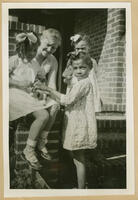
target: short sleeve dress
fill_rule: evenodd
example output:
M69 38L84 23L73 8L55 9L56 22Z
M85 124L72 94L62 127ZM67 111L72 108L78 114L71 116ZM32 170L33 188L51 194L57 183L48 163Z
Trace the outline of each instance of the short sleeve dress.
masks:
M94 149L97 145L97 127L95 113L94 98L93 87L89 77L87 78L79 81L75 84L74 84L72 88L68 93L69 94L63 95L61 96L60 103L65 106L65 116L63 130L63 148L67 149L68 150L89 149Z
M56 104L56 102L49 98L48 98L46 102L44 101L40 101L36 98L33 97L30 92L16 88L10 87L9 90L9 121L13 121L19 118L38 110L41 110L49 107L55 104ZM13 79L19 81L28 81L32 83L34 83L36 76L39 70L41 70L41 68L45 66L44 73L45 71L45 75L50 72L51 65L50 61L49 61L40 67L40 66L36 60L37 59L33 59L30 63L24 64L20 58L16 55L10 58L9 65L9 76ZM47 66L48 68L48 69L46 68Z

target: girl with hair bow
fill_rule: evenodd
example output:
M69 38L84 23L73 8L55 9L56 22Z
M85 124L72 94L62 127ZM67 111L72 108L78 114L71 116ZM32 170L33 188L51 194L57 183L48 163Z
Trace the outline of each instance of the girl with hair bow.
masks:
M67 83L67 93L77 81L73 74L73 70L72 66L70 62L70 59L75 55L80 57L81 58L87 55L91 56L90 55L90 51L91 41L89 36L85 34L81 33L82 34L76 34L70 38L71 42L72 47L73 45L74 51L68 54L69 58L67 62L67 65L63 73L64 82ZM96 60L91 57L91 59L93 66L89 74L89 77L93 85L94 94L95 108L95 112L101 112L102 101L101 101L98 84L97 81L96 73L97 69L97 64Z
M47 122L49 118L49 114L45 109L46 105L36 97L32 96L32 90L36 77L40 70L40 65L36 62L35 57L37 53L38 48L40 45L40 41L36 34L32 32L27 33L21 33L16 36L16 43L17 41L16 48L17 54L11 57L9 61L9 88L10 86L9 93L9 119L11 122L18 119L31 113L33 115L34 119L31 125L27 142L26 146L22 154L23 159L27 160L30 166L36 170L41 169L42 165L40 164L35 151L35 148L39 141L38 139L40 133L43 129Z
M45 145L47 140L48 133L52 126L54 122L57 112L59 108L59 104L55 101L49 98L49 97L40 101L37 96L37 91L35 91L35 85L39 85L43 86L47 85L55 90L56 90L56 77L58 68L58 64L56 58L52 55L57 49L61 44L61 36L57 29L50 28L43 31L40 40L35 33L21 33L16 36L16 40L17 42L16 47L17 55L10 57L9 67L10 99L9 98L10 108L10 121L13 121L28 114L32 114L35 119L34 120L31 125L27 142L25 149L23 150L22 157L27 160L31 167L37 170L41 169L42 166L39 162L36 152L36 148L40 151L40 155L45 159L50 160L52 159L47 150ZM39 93L40 97L45 95Z

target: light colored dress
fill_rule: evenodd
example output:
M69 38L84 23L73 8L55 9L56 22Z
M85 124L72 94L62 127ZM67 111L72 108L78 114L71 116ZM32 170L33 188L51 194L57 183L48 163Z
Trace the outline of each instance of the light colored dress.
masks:
M94 99L93 86L89 78L88 78L81 80L74 84L71 90L66 95L62 95L60 101L61 104L66 106L65 111L65 117L63 131L63 148L67 149L68 150L89 149L94 149L97 145L97 129L95 113Z
M89 78L93 86L94 100L95 112L101 112L101 101L99 89L98 85L97 80L96 74L97 64L95 60L96 59L91 58L93 64L93 68L91 70L89 74ZM73 85L77 82L78 82L76 77L71 74L73 73L73 71L72 66L68 66L63 73L64 78L65 77L69 75L72 75L72 80L71 78L70 82L71 83L67 85L67 87L66 92L68 93L72 87L72 85Z
M45 101L40 101L32 96L31 89L29 92L29 87L27 91L16 88L10 87L9 92L9 120L12 121L38 110L41 110L49 107L57 103L53 100L49 98ZM32 60L31 63L24 64L20 58L16 55L10 58L9 65L9 72L10 78L11 78L18 81L29 81L30 83L34 83L36 76L39 71L40 70L44 69L45 75L49 73L50 73L51 67L51 60L49 57L48 61L44 61L43 65L41 67L35 59Z

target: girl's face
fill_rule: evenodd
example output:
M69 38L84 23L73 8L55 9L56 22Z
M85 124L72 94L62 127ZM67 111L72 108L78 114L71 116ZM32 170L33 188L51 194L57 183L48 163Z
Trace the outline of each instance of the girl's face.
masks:
M90 70L89 66L88 65L84 63L82 59L78 59L78 60L73 61L73 73L75 77L79 80L83 79L87 77L88 77Z
M79 54L80 57L82 57L87 54L89 53L89 48L86 42L82 40L81 41L75 44L75 49L77 56Z
M43 55L41 56L46 57L50 54L56 53L54 52L57 50L58 46L57 42L55 40L54 41L52 37L49 37L44 40L41 40L41 44L38 49L37 54L39 55Z
M34 45L32 46L26 50L26 54L25 59L29 62L36 56L37 50L37 45Z

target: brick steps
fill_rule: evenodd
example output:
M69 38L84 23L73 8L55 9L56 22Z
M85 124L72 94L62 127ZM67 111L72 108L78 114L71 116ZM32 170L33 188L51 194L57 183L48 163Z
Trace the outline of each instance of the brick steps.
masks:
M97 149L101 152L105 159L113 156L125 154L126 152L126 148L125 121L125 117L119 114L115 113L115 114L104 113L97 117L98 129L98 145ZM52 161L48 162L49 161L40 160L44 166L40 173L41 177L48 183L50 187L55 188L65 187L59 183L61 178L61 172L65 176L64 172L71 176L72 171L66 172L66 161L67 157L62 158L62 153L63 151L61 143L61 128L62 124L59 120L60 115L58 115L55 123L48 137L47 148L53 159ZM28 136L29 125L25 121L21 120L17 128L15 135L15 148L14 150L17 157L16 160L16 169L23 169L28 167L26 163L20 159L20 154L24 148L26 143L26 140ZM125 161L115 161L116 164L111 160L107 162L106 161L100 162L95 166L94 170L105 170L105 166L111 170L113 166L124 167L125 165ZM92 168L93 154L90 150L88 154L91 160L90 164ZM91 185L93 183L89 183L89 187L96 187ZM66 187L69 187L67 183ZM96 173L100 173L100 171ZM92 176L92 174L89 175ZM98 186L101 187L103 186Z
M106 116L102 118L101 117L97 117L97 123L98 133L114 133L112 132L121 133L126 133L126 120L124 116L123 117L121 116L117 117L116 115L116 117L112 116L107 116L106 118Z
M90 150L86 152L87 161L88 175L88 188L96 188L100 189L101 188L105 189L116 188L126 188L126 158L122 158L110 160L105 159L115 156L124 155L126 154L126 126L125 115L121 113L102 113L97 117L98 133L98 144L96 150ZM69 160L69 156L66 151L62 156L64 158L60 161L62 162L62 168L60 172L59 181L62 188L73 188L75 183L74 177L76 176L74 170L72 166L72 161L67 161ZM61 152L62 154L62 149Z

